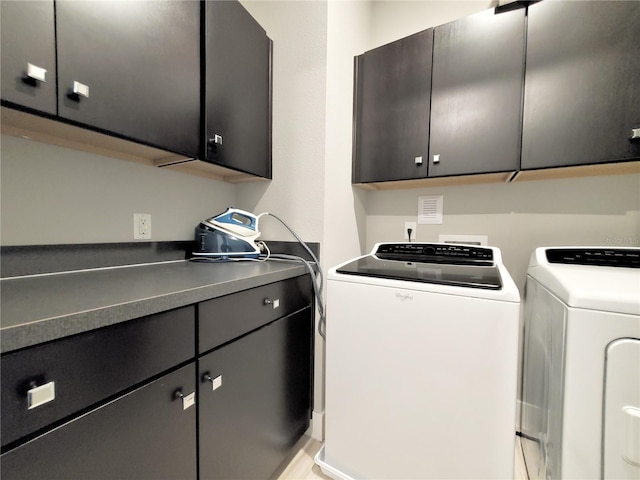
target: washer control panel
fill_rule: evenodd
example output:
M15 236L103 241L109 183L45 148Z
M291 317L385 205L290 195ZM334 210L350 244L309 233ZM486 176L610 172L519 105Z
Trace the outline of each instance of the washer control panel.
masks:
M473 263L480 262L483 264L488 264L492 263L494 258L492 249L467 245L443 244L421 243L389 243L387 244L380 244L374 254L381 259L412 261L420 262L453 263Z

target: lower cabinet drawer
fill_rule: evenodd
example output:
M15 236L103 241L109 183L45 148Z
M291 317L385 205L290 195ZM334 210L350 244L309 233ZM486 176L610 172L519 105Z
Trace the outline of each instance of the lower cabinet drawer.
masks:
M42 479L141 480L174 479L195 480L197 476L196 451L196 404L185 403L180 396L195 393L195 363L192 363L30 441L0 456L0 476L3 480L24 479Z
M198 309L199 353L206 352L272 321L300 310L311 303L312 287L309 274L269 284L210 300L199 304Z
M118 324L4 355L0 358L1 380L1 438L3 447L24 437L136 385L195 357L195 306L184 308Z

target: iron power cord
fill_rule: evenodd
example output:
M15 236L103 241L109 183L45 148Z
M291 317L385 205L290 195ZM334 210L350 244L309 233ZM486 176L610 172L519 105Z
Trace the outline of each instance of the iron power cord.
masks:
M319 316L318 331L322 338L326 340L326 317L325 308L322 296L324 283L323 276L319 261L316 256L306 243L281 219L277 216L267 211L256 216L259 218L265 215L269 215L279 221L293 236L300 244L310 256L313 260L313 263L301 257L293 255L277 254L270 254L268 258L275 260L296 261L303 262L306 266L312 278L312 283L316 300L316 306Z

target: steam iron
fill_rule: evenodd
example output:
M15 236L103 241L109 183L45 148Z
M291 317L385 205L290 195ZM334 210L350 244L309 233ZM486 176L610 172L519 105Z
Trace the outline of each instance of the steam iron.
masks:
M259 258L261 251L255 241L260 235L258 228L258 217L245 211L229 207L226 211L201 222L195 229L196 246L193 255L197 257L203 257L219 259L248 258Z

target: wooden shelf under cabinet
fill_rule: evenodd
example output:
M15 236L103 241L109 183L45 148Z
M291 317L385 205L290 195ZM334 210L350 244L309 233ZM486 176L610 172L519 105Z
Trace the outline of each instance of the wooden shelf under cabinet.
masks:
M193 175L207 177L215 180L233 184L264 180L264 179L192 158L179 155L159 149L77 126L2 106L1 111L1 133L12 136L26 138L40 142L95 154L177 171Z
M497 183L507 183L539 180L562 179L595 176L624 175L640 174L640 160L605 164L572 166L531 170L523 170L515 172L511 172L431 178L354 184L354 186L371 191L382 191L451 186Z

